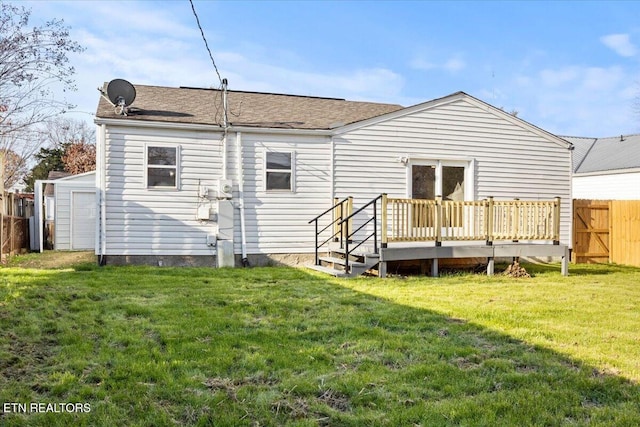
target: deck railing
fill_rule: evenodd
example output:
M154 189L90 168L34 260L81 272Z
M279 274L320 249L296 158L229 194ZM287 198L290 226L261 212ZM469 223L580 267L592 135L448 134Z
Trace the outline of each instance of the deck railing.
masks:
M320 265L319 252L322 247L331 241L339 243L346 253L346 272L349 270L349 254L367 241L372 241L374 253L378 252L378 242L385 248L389 242L416 242L433 241L438 246L444 241L478 241L485 240L487 244L502 240L518 241L523 240L552 240L554 244L559 245L560 227L560 197L547 201L495 200L491 197L481 201L444 201L439 197L433 200L390 198L385 194L381 194L356 210L353 210L353 200L350 196L342 200L334 199L334 205L308 222L315 224L315 264ZM331 214L332 221L322 227L319 220ZM366 235L357 241L355 237L358 233ZM380 226L378 226L378 206L380 206ZM353 220L358 215L358 224L354 225Z
M383 246L389 242L408 242L431 241L438 243L445 241L485 240L489 243L498 240L551 240L559 244L560 224L560 197L550 201L496 201L492 198L480 201L444 201L440 198L428 200L392 198L382 195L382 242Z

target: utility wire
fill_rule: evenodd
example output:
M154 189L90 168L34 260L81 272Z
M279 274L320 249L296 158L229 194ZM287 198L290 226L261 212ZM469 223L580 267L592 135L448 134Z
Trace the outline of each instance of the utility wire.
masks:
M194 6L193 0L189 0L191 5L191 7L197 23L197 25L200 31L206 48L221 85L223 84L222 79L219 72L210 49L202 27L199 20L197 13Z

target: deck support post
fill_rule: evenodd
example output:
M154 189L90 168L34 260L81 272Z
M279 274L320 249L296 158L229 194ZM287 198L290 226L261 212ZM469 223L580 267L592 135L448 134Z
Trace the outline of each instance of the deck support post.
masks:
M494 257L488 257L487 268L487 275L489 276L493 276L494 274L495 266L495 262Z
M433 277L439 277L438 260L439 259L435 258L433 260L432 258L431 275Z
M387 272L387 262L383 261L380 261L378 267L378 276L381 278L386 278Z
M566 247L565 248L564 255L562 256L561 267L561 273L564 277L569 275L568 268L570 257L568 246Z

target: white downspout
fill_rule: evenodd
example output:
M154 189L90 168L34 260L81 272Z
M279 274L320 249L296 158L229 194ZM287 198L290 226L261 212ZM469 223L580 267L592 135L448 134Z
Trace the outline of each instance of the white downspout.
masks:
M96 244L97 253L99 256L99 264L104 266L104 257L106 254L106 174L106 126L104 124L99 125L98 142L98 162L97 169L96 180L97 180L100 208L99 243Z
M236 139L237 176L238 182L238 192L240 215L241 240L242 264L245 267L249 265L247 256L246 241L245 209L244 204L244 193L243 170L242 140L241 132L237 132Z

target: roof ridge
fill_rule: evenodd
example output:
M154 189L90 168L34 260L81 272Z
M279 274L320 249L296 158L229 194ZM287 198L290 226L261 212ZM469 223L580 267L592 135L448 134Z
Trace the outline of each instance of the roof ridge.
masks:
M271 92L253 91L249 91L228 89L228 92L250 94L265 95L282 96L303 98L318 99L334 100L339 101L348 101L344 98L326 97L320 96L302 95ZM222 91L218 88L205 88L185 86L179 86L179 89L199 90ZM354 102L353 100L348 102Z
M595 141L603 139L617 138L624 137L631 137L640 136L640 133L631 133L627 134L622 134L610 136L598 137L575 136L567 135L558 135L559 137L564 138L586 139L592 139Z

